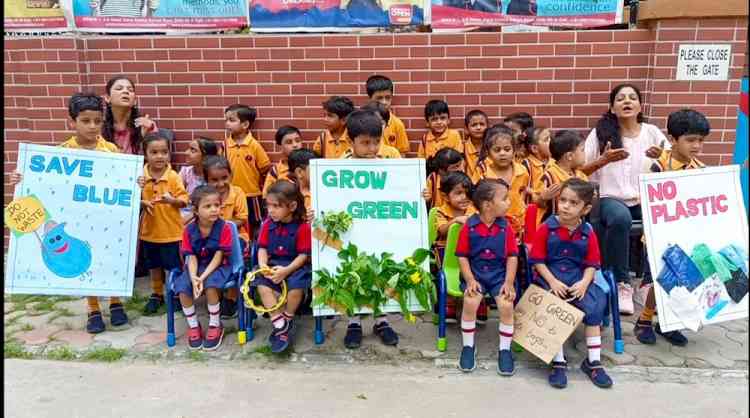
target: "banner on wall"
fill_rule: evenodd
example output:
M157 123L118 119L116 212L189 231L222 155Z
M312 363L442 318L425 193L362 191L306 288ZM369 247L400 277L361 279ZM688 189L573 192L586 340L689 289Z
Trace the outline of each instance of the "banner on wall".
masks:
M68 29L68 24L63 12L64 4L61 4L61 0L8 0L4 2L4 32L53 32L64 31Z
M425 2L430 0L250 0L250 19L253 32L277 32L300 31L307 32L330 31L350 31L354 28L382 27L412 25L422 25L425 21Z
M5 209L5 225L11 230L5 281L5 293L95 296L132 296L140 204L140 189L136 183L143 170L143 157L139 156L52 147L21 143L19 147L18 170L22 175L22 182L16 187L14 199Z
M621 23L622 19L623 0L432 0L432 29L443 30L467 30L479 27L522 24L537 26L574 27L598 27Z
M684 170L640 175L640 192L649 262L654 281L659 325L664 332L688 328L696 332L703 325L748 317L748 224L740 183L739 166L733 165L693 170Z
M733 163L741 165L741 180L746 210L750 209L748 199L748 179L749 175L748 168L748 147L749 123L748 116L750 108L750 78L744 76L741 81L740 103L738 113L738 120L735 138L735 148L733 158Z
M108 32L183 32L232 29L247 26L247 0L73 0L73 12L76 26L79 31Z

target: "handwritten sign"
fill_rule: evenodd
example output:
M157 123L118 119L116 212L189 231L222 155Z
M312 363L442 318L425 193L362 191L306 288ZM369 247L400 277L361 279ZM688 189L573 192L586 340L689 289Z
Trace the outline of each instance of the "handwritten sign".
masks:
M559 350L583 319L584 313L553 294L532 283L524 293L514 312L514 333L513 340L525 349L546 363L550 363Z
M13 201L6 207L4 213L6 226L10 228L15 234L23 234L35 231L47 220L47 214L42 204L33 194Z
M716 45L710 44L684 44L679 47L676 80L727 80L730 63L732 57L731 50L731 45L727 44Z

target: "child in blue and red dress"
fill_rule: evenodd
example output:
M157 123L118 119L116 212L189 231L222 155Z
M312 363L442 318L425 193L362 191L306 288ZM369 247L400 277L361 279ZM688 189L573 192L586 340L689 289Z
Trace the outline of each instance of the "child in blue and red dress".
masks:
M266 201L269 215L261 227L258 242L258 262L260 269L272 268L273 274L267 277L259 275L253 283L261 297L263 305L267 308L275 306L282 290L281 284L285 279L288 291L286 305L270 313L273 329L269 337L272 352L277 353L285 351L291 342L290 332L294 325L293 319L298 308L304 299L305 291L311 287L312 275L310 262L311 244L311 229L309 224L305 222L306 213L304 199L297 186L289 181L279 180L268 190Z
M535 234L530 256L530 262L536 270L535 283L548 290L584 312L585 333L588 355L581 365L581 369L585 372L596 386L604 388L612 387L612 381L603 368L600 361L601 347L601 332L600 328L606 308L607 298L603 290L597 285L593 283L595 271L600 266L600 257L598 241L592 226L583 219L591 209L595 190L594 186L584 180L574 177L563 182L557 204L557 213L551 216L540 226ZM562 347L560 351L553 359L551 372L548 379L552 387L563 388L567 385L566 371L567 367Z
M505 216L510 205L508 184L502 179L484 179L478 183L472 195L472 200L479 213L471 216L464 225L460 233L456 250L462 277L461 287L464 292L464 304L461 322L463 346L459 361L459 368L466 373L476 368L476 351L474 337L478 308L486 293L490 294L496 300L500 316L499 327L499 346L497 371L500 375L509 376L514 373L514 361L510 349L513 332L513 305L515 298L514 282L518 264L518 249L513 229Z
M183 311L189 327L187 335L189 349L215 350L220 346L224 333L220 318L220 297L225 284L231 278L232 267L229 261L232 245L232 232L228 221L221 220L221 194L215 187L206 185L197 187L191 195L191 204L196 216L195 220L185 227L180 248L181 252L186 259L186 267L174 283L175 291L179 296ZM202 294L205 289L209 315L209 327L204 339L202 331L197 319L194 300Z

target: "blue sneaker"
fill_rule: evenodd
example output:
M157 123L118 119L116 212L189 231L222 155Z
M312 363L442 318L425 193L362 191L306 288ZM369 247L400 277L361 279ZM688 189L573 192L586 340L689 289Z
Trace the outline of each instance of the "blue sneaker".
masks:
M128 318L125 312L124 308L122 304L116 303L118 304L111 304L109 308L110 310L110 317L112 326L119 326L124 325L128 323Z
M97 334L105 331L105 325L102 316L101 312L97 311L89 312L86 327L86 331L91 334Z
M597 387L604 388L610 388L613 383L611 379L607 374L602 366L600 361L589 362L588 358L585 358L581 365L581 369L591 380Z
M398 344L399 339L396 333L387 322L382 322L373 326L373 333L379 336L383 344L387 346L394 346Z
M647 321L642 321L639 319L635 324L634 329L634 333L638 341L642 343L642 344L651 345L655 344L656 340L656 336L654 333L654 329L652 323Z
M688 344L688 339L680 331L676 331L662 332L657 322L655 329L656 334L660 335L668 340L671 344L676 346L683 347Z
M459 369L464 372L470 372L476 369L476 351L475 347L469 346L464 346L461 352L459 360Z
M280 329L274 329L269 337L269 341L271 348L271 352L275 354L282 353L288 348L289 344L289 321L285 321L284 326Z
M357 324L348 324L347 331L344 340L344 344L346 348L351 349L356 349L361 346L362 336L362 329L361 325Z
M512 376L515 372L514 364L514 360L512 354L510 350L500 350L498 354L498 360L497 371L499 375L506 376Z
M553 361L551 371L548 377L548 381L551 386L557 388L561 389L567 387L567 375L566 377L567 363L565 362L557 362Z

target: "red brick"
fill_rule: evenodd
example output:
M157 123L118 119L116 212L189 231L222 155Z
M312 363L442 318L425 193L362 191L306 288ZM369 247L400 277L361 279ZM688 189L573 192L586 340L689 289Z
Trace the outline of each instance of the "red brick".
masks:
M464 71L445 71L446 81L477 81L481 80L481 74L479 70L468 71L464 70Z
M483 105L512 105L516 104L516 94L509 94L489 95L485 94L480 96L482 106Z
M684 105L706 104L706 94L688 93L669 93L669 104Z
M609 69L601 68L596 68L591 70L591 79L615 79L613 80L621 79L625 79L627 76L627 68L607 68Z
M580 105L586 103L588 99L588 95L584 94L574 94L567 93L563 94L554 94L552 104L572 104L576 105L574 109Z
M434 83L430 85L430 94L455 94L464 93L464 83L445 83Z
M425 83L400 83L395 86L396 91L394 93L398 96L416 94L427 94L429 84ZM475 84L467 84L467 93L468 91L468 86L471 86Z
M44 38L43 41L43 47L46 49L52 50L71 49L75 49L76 47L74 38Z
M576 42L580 43L583 42L613 42L613 31L578 31L576 37Z
M465 60L461 58L436 58L431 60L431 64L430 68L433 69L443 70L452 69L461 69L465 68ZM363 70L364 68L364 61L363 64Z
M677 64L678 59L676 55L671 55L673 56L657 56L656 59L656 66L663 67L675 67Z
M334 48L310 48L305 50L305 59L326 59L339 58L339 50Z
M367 56L358 55L355 57L362 58L389 58L408 57L410 56L410 52L408 48L398 47L379 47L375 48L358 48L354 51L367 51ZM349 54L345 55L349 57Z
M539 34L539 42L543 44L546 43L558 43L575 42L575 32L569 31L567 32L563 31L561 32L543 32Z
M274 60L304 59L305 54L303 49L289 48L282 49L271 49L271 59Z
M502 58L502 68L511 68L515 69L522 68L538 68L538 59L530 57L524 57L522 58L514 57L512 58Z
M42 49L43 47L42 38L32 39L7 39L7 37L4 41L4 47L6 50L15 49L29 50L30 49Z
M446 56L451 57L464 57L477 56L481 55L481 46L446 46Z
M483 70L482 73L482 80L487 81L492 81L499 80L497 81L508 80L517 80L517 70Z
M649 42L640 43L631 42L629 45L629 54L650 54L654 48L654 44Z
M323 35L315 35L299 35L290 37L289 41L290 43L290 47L323 47Z
M482 56L513 56L517 55L519 47L512 45L497 45L495 46L486 46L482 47Z
M658 28L696 28L698 21L694 19L689 19L665 19L658 22Z
M702 41L729 41L734 40L735 35L735 31L732 27L732 29L699 29L697 32L697 40Z
M156 62L156 72L188 72L188 62L177 62L171 61L169 62Z
M31 50L25 52L27 61L58 61L58 55L56 50Z
M394 37L394 41L396 45L429 45L429 34L396 34Z
M176 86L162 85L157 87L157 91L159 95L188 95L189 91L196 87L201 87L199 86L190 86L192 87L184 86Z
M289 45L289 37L285 36L273 36L269 35L252 37L247 37L246 34L244 39L254 39L254 46L257 47L275 48L288 47Z
M172 73L171 76L171 82L177 84L185 84L202 83L204 82L203 75L200 73Z
M467 44L478 44L483 45L500 43L502 38L501 37L501 33L467 33L465 35Z
M89 64L89 68L92 73L118 73L122 72L122 64L113 62L111 63L93 63Z
M730 27L743 26L736 23L738 23L737 19L733 18L707 18L699 21L699 28L717 28ZM747 22L744 19L745 27Z
M91 38L86 40L86 49L119 49L119 43L118 39L95 38Z
M102 61L112 61L123 62L134 61L135 57L134 51L130 50L107 50L102 52ZM200 59L200 53L198 56L192 58L196 59Z
M538 43L539 38L538 33L502 33L502 40L503 44L525 44Z
M695 30L671 29L673 30L659 30L657 36L657 41L688 41L695 40L696 36Z
M358 46L358 36L344 35L326 35L322 37L324 44L324 46L328 47L347 46Z
M257 95L288 95L290 91L289 85L257 85Z
M537 105L546 104L552 104L552 99L551 95L547 94L518 94L516 100L518 105L525 104Z
M342 83L338 84L325 84L325 93L329 95L340 95L347 96L353 99L355 99L350 96L356 95L359 89L359 84L345 84Z
M238 37L222 37L220 40L220 48L236 49L245 48L252 48L255 46L260 46L253 42L257 38L246 36L242 36ZM156 48L156 41L155 46Z
M169 73L163 73L158 72L154 73L143 73L137 75L137 84L149 84L170 83L171 78Z
M393 35L367 35L359 37L359 46L389 46L394 44L394 39Z
M139 49L148 49L152 48L152 39L148 38L123 38L119 40L119 45L120 49L126 50Z
M525 80L534 81L548 79L552 79L554 75L554 71L550 69L521 69L517 71L517 80Z
M560 56L561 55L572 55L576 53L576 44L556 44L558 45L554 45L554 55Z
M217 83L221 84L226 83L237 83L239 82L238 78L237 73L203 73L204 79L206 83Z
M574 66L574 57L543 57L539 59L539 67L553 67L566 68Z
M575 68L586 67L608 67L612 66L613 61L611 56L579 56L575 58ZM617 58L622 58L620 57L614 57Z
M359 62L356 60L344 60L340 61L324 61L324 67L326 71L355 71L359 69Z
M504 93L532 93L536 92L536 83L532 82L503 82L501 85L501 91Z
M591 51L593 55L600 55L604 54L608 55L619 54L629 54L629 43L608 43L606 44L593 44L592 47L592 51Z
M467 58L466 63L466 67L471 69L478 68L476 69L495 68L499 68L501 65L501 58Z
M381 71L388 70L394 70L394 60L361 60L360 63L360 69L363 70Z
M425 59L420 59L411 58L407 59L397 59L394 66L395 70L423 69L428 68L429 66L429 60ZM408 74L407 77L408 80Z
M465 45L465 38L464 34L457 33L455 34L430 34L430 45Z
M271 83L271 73L267 72L257 72L253 71L251 72L241 72L237 73L238 77L238 81L244 83Z
M221 71L221 63L213 61L193 61L188 63L188 67L189 71L203 72L214 71Z
M138 61L168 61L168 52L161 50L135 50L135 59ZM91 61L93 59L89 58L87 59Z
M555 55L555 46L550 44L539 44L537 45L526 45L518 49L519 55L523 56L526 55L536 56L543 55Z
M654 31L648 30L630 30L626 31L614 31L614 42L629 41L650 41L654 40Z

